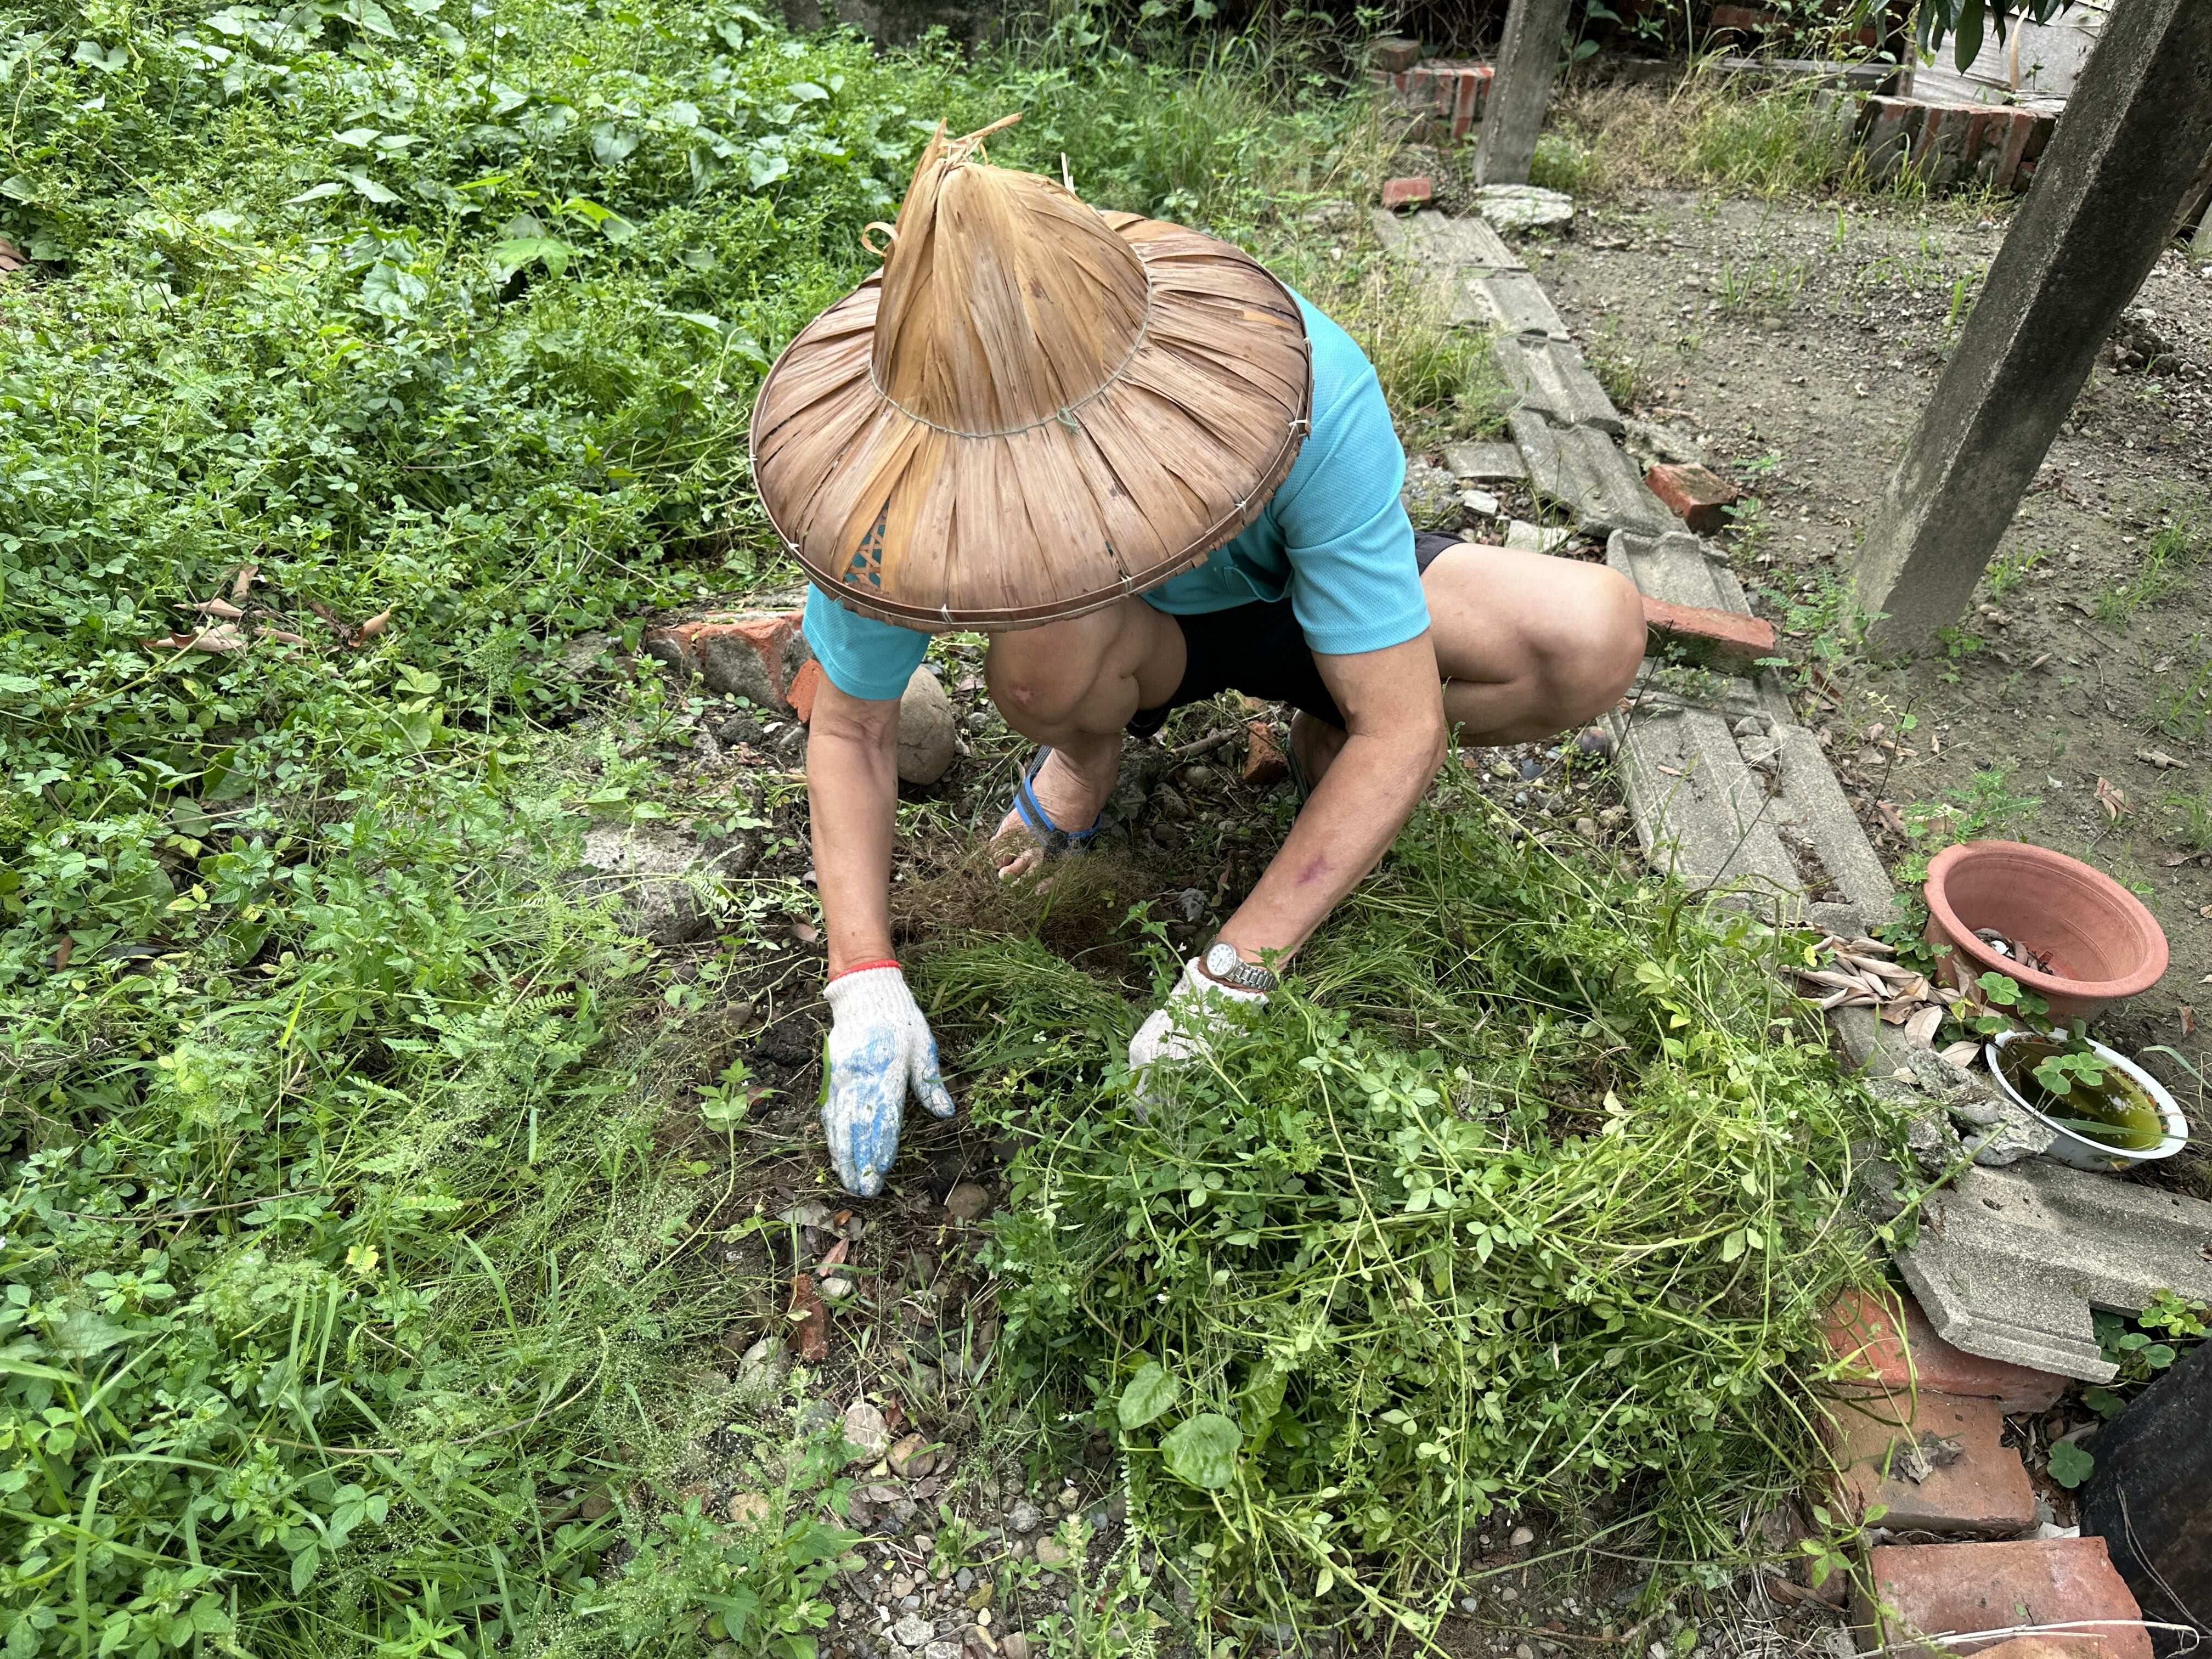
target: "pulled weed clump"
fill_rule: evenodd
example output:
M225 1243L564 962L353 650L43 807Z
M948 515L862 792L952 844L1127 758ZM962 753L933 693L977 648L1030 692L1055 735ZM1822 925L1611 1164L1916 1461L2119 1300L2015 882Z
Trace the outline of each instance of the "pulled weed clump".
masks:
M1011 1379L1120 1438L1137 1515L1168 1540L1209 1613L1427 1629L1474 1577L1471 1535L1492 1512L1535 1507L1607 1535L1607 1547L1711 1581L1745 1556L1744 1521L1795 1486L1818 1452L1798 1385L1817 1367L1816 1318L1841 1288L1869 1274L1884 1237L1851 1209L1856 1163L1894 1127L1835 1066L1817 1029L1771 973L1789 939L1743 918L1713 921L1668 884L1612 879L1506 834L1473 807L1421 811L1387 865L1313 945L1283 991L1141 1109L1112 1062L1127 1018L1120 990L1024 944L975 943L939 955L926 973L939 1028L964 1036L971 1103L1030 1133L993 1246Z

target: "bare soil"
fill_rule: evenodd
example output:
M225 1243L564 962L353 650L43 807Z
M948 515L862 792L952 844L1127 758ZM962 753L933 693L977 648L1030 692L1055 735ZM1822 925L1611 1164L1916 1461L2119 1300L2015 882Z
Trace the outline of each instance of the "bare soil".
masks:
M2212 538L2212 282L2170 253L2154 271L2078 401L1952 641L1902 667L1871 665L1844 644L1845 583L1851 558L2006 230L1986 204L1785 205L1650 190L1618 198L1536 260L1571 328L1614 389L1632 385L1633 414L1691 437L1753 496L1723 540L1757 608L1775 622L1796 659L1800 716L1820 734L1869 830L1904 887L1948 841L2002 835L2039 842L2106 869L2139 893L2168 932L2173 965L2160 987L2100 1022L2104 1036L2130 1053L2167 1044L2203 1071L2209 1053L2195 1013L2212 960L2212 611L2201 575ZM2203 1122L2205 1091L2171 1056L2148 1058ZM2177 1183L2212 1197L2212 1159L2185 1153Z

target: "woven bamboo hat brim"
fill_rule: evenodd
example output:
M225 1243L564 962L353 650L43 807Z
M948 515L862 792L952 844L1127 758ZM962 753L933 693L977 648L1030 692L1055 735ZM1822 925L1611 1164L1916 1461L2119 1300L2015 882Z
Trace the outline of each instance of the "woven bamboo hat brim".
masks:
M750 439L755 482L773 524L813 580L855 611L919 629L1010 628L1075 616L1150 588L1189 568L1250 522L1288 472L1310 421L1310 348L1291 294L1249 256L1220 241L1165 222L1097 211L1058 183L981 161L980 134L947 143L940 126L918 165L879 272L803 329L769 371L754 409Z

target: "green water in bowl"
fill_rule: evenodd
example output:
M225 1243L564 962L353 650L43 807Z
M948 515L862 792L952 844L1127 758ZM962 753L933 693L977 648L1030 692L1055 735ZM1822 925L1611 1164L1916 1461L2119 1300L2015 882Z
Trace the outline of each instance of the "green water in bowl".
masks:
M1998 1051L1997 1061L2008 1082L2028 1104L2054 1124L2095 1143L2125 1152L2148 1152L2163 1143L2166 1127L2160 1109L2147 1092L2118 1067L2106 1064L2103 1084L2095 1089L2079 1083L2062 1095L2048 1090L2033 1073L2040 1061L2066 1051L2056 1042L2031 1038L2011 1042Z

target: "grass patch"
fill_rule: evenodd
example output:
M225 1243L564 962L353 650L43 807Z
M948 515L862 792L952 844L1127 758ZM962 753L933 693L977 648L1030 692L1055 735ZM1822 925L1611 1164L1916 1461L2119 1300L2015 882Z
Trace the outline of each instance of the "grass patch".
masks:
M1741 1520L1795 1486L1818 1455L1799 1388L1819 1367L1815 1321L1838 1288L1869 1273L1882 1241L1849 1207L1860 1158L1893 1127L1836 1069L1816 1025L1771 976L1785 941L1742 921L1710 927L1665 884L1613 881L1560 860L1447 790L1315 943L1269 1012L1182 1075L1171 1097L1137 1112L1111 1063L1146 990L1016 941L978 940L943 949L920 970L934 1017L958 1044L973 1109L1030 1137L994 1247L1012 1389L1119 1442L1139 1518L1160 1534L1198 1602L1191 1617L1426 1631L1474 1583L1469 1535L1494 1509L1540 1506L1614 1550L1664 1559L1661 1580L1710 1582L1742 1556Z

